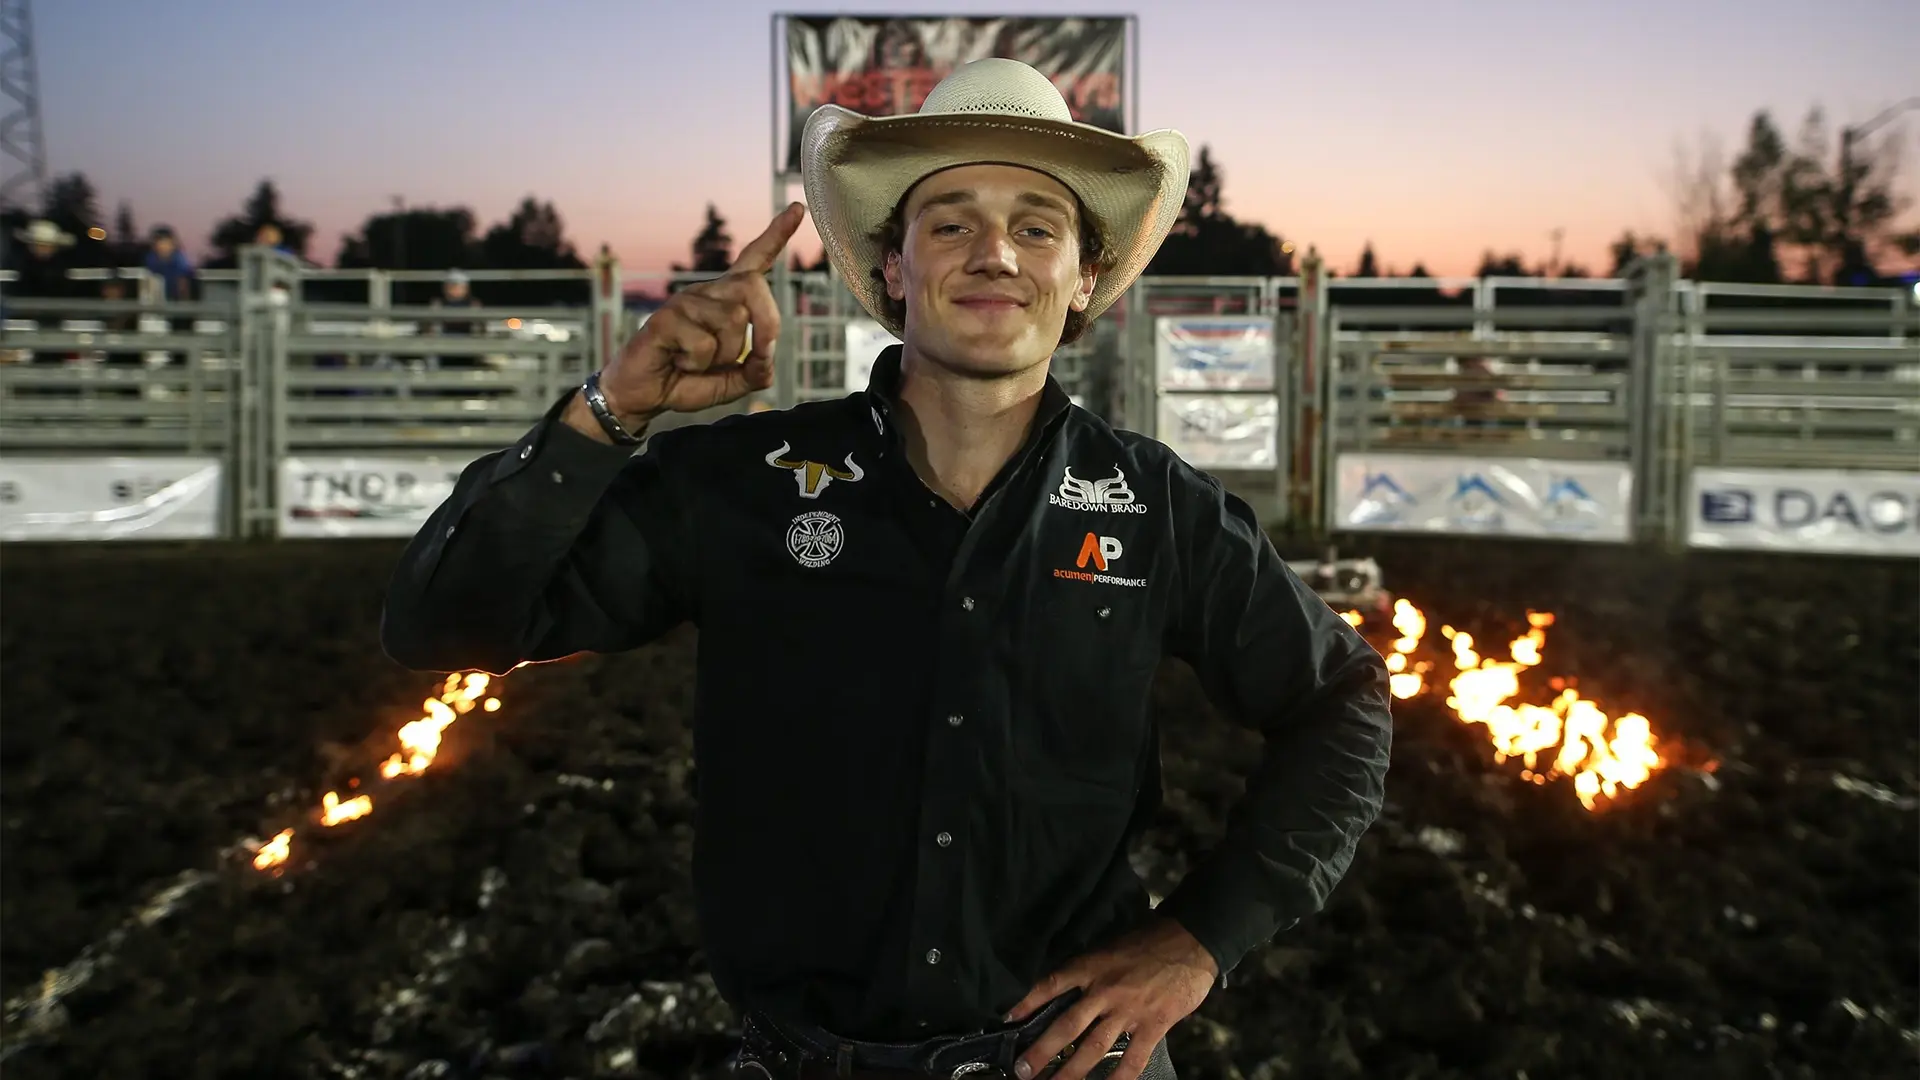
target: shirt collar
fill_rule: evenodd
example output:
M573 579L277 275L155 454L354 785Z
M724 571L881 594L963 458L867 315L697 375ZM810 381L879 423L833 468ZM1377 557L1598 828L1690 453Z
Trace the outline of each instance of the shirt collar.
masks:
M874 430L883 447L890 449L898 442L897 417L904 345L896 344L884 348L876 359L871 370L866 397ZM1048 373L1035 417L1022 451L1029 449L1044 436L1073 403L1054 375Z

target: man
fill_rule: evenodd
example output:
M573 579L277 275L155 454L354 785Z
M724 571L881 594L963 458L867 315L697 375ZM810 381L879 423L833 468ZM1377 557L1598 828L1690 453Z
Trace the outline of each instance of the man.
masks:
M161 281L161 299L171 302L189 302L193 299L194 269L190 260L179 246L176 234L169 226L161 225L152 230L149 250L144 261L145 269Z
M563 400L514 448L474 463L409 548L393 580L383 631L388 653L415 669L505 671L520 662L636 648L686 620L699 625L695 884L704 945L717 986L745 1018L740 1070L758 1076L1173 1076L1162 1038L1252 949L1322 904L1380 805L1390 737L1386 673L1378 655L1285 568L1243 504L1154 440L1118 432L1071 404L1047 371L1051 354L1124 293L1172 226L1187 180L1187 144L1172 131L1129 138L1074 123L1053 84L1024 64L983 59L943 80L918 114L877 120L825 107L803 135L807 197L830 260L870 314L898 336L861 394L651 434L638 458L629 445L662 414L710 409L771 385L778 308L764 279L807 208L790 205L723 278L677 292L609 366ZM1163 651L1188 659L1222 709L1264 730L1270 748L1224 841L1156 910L1128 861L1128 844L1159 803L1158 751L1147 695Z

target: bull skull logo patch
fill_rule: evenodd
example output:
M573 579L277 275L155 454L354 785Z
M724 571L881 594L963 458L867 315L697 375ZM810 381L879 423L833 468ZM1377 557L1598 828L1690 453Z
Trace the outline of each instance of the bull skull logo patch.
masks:
M815 500L835 480L856 482L864 478L864 470L855 463L851 453L845 459L845 470L815 461L790 459L783 456L791 449L790 443L784 442L764 458L768 465L792 471L801 497Z

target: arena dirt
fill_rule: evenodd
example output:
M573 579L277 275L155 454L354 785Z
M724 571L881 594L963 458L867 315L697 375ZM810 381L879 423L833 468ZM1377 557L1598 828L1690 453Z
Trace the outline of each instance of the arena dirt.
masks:
M1 1070L12 1080L59 1077L720 1077L734 1021L706 978L687 891L692 813L689 744L691 632L635 654L522 669L496 685L505 707L459 721L427 774L380 790L373 814L332 830L303 823L283 874L256 872L234 842L302 819L329 784L369 775L437 680L393 666L377 648L377 607L396 544L348 543L203 548L6 549L0 571L0 800L4 814L0 987L8 1003ZM1650 717L1676 764L1599 814L1583 810L1566 783L1527 784L1433 694L1400 705L1388 807L1327 910L1260 951L1172 1037L1184 1077L1870 1077L1911 1075L1920 1047L1920 882L1915 763L1920 581L1912 562L1661 555L1552 545L1401 541L1365 545L1428 616L1497 642L1523 633L1528 609L1556 613L1539 676L1574 677L1585 696ZM1155 695L1166 753L1166 805L1135 858L1151 885L1164 890L1216 835L1260 744L1213 714L1186 669L1169 664Z

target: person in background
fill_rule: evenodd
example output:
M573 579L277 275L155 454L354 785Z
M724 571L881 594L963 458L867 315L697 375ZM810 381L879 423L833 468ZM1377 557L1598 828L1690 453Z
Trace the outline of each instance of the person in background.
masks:
M3 288L6 296L37 299L68 299L80 295L67 274L72 265L71 250L76 239L51 220L37 219L15 232L14 239L19 242L12 268L16 277ZM18 362L59 363L64 353L20 351L9 354L9 359ZM26 318L43 331L59 331L64 318L60 314L44 313ZM8 319L19 318L10 309L4 313Z
M477 309L483 305L471 294L469 278L460 269L452 269L444 281L441 296L433 300L431 306L436 308ZM476 334L479 328L476 323L463 320L433 323L434 333L457 336L468 336ZM471 358L447 358L452 362ZM452 366L470 366L464 363L457 362Z
M170 302L189 302L195 297L195 270L190 260L180 247L175 233L169 226L160 225L153 230L150 239L150 247L145 260L145 269L161 281L161 299Z
M270 248L281 253L296 258L300 257L284 241L282 230L273 222L265 222L257 229L253 243Z

